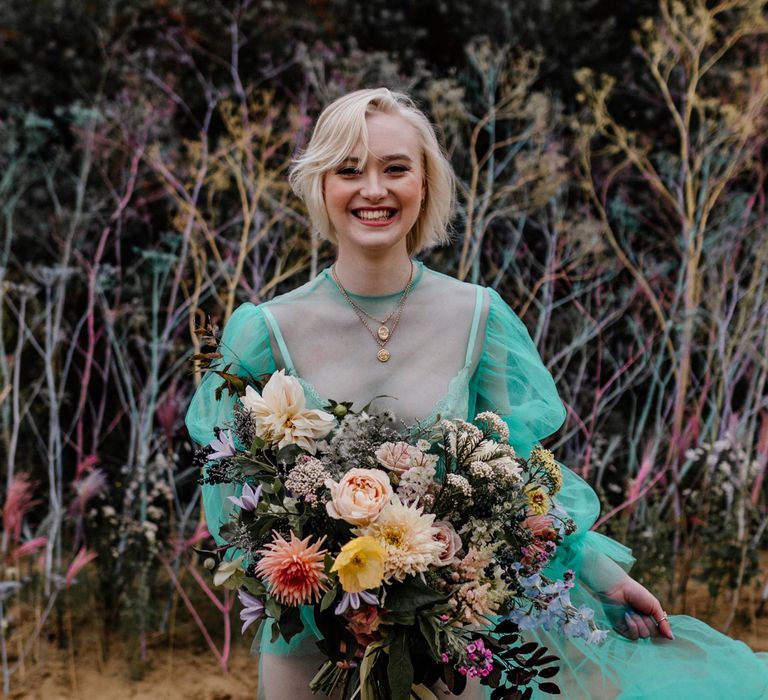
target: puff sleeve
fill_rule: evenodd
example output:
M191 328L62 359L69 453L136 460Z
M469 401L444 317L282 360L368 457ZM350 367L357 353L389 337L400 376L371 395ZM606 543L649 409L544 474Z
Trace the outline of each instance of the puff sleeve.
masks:
M235 310L224 329L219 346L222 356L217 365L222 368L230 365L229 371L236 374L249 375L255 378L263 374L274 372L276 368L271 349L269 333L260 307L250 303L244 303ZM231 421L236 398L224 391L218 401L214 393L223 381L214 372L207 372L192 398L185 419L188 431L192 439L201 446L210 443L214 438L213 427L226 427ZM228 520L232 506L226 496L236 495L236 488L233 484L206 485L202 486L203 506L209 531L219 544L226 544L219 535L220 527Z
M489 289L490 300L483 351L470 386L470 417L484 410L493 410L501 415L510 428L510 443L521 456L528 457L533 446L557 430L563 423L566 413L557 392L553 378L543 363L525 325L494 290ZM573 569L579 578L595 592L607 591L626 575L634 560L629 549L615 541L591 530L599 515L600 503L593 489L570 469L562 465L564 485L557 497L558 503L576 523L577 531L565 539L547 573L559 577L567 569Z

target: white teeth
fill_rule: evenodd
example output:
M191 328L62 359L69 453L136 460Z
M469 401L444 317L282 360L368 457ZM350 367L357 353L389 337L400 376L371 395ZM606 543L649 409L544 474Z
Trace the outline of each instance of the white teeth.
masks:
M391 218L391 210L387 209L382 210L356 210L355 215L359 218L369 220L385 220Z

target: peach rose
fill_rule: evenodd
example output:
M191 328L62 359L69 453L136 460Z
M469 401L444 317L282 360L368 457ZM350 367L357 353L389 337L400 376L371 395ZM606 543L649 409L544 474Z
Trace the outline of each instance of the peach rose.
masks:
M411 461L414 456L414 452L422 452L405 442L395 442L397 443L385 442L375 451L375 455L380 464L391 471L401 474L408 470L412 465Z
M457 559L457 554L462 548L462 542L460 537L456 532L452 524L446 521L435 521L432 526L438 530L432 538L445 546L439 556L437 566L446 566L453 563Z
M331 490L331 501L326 504L327 513L334 519L342 519L351 524L358 525L367 525L377 518L380 513L392 497L393 493L387 473L378 469L362 469L356 468L348 471L338 483L329 479L325 481L325 485Z

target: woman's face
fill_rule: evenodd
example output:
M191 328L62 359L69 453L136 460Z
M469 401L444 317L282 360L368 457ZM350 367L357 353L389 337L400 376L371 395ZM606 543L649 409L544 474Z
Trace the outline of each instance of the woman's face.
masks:
M332 225L338 237L339 248L352 252L376 252L399 247L406 248L406 237L419 216L424 189L424 173L421 149L416 129L400 116L374 112L366 118L369 146L369 151L365 167L361 165L364 155L362 143L358 143L348 158L332 171L325 174L323 182L326 208Z

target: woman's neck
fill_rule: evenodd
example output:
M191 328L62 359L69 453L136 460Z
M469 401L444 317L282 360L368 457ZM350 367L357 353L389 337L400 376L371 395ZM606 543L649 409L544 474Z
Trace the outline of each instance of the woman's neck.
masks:
M405 250L399 251L395 254L386 254L379 256L369 255L363 256L344 254L344 250L339 250L334 267L336 274L346 290L352 293L367 296L382 296L398 292L406 286L411 275L412 263Z

